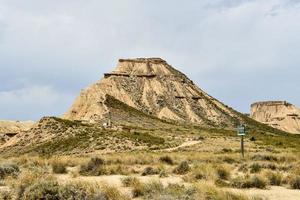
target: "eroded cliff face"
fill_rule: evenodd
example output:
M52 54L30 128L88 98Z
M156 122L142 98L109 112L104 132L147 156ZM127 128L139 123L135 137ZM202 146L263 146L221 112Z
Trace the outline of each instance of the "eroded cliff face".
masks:
M12 137L24 131L26 131L30 129L33 126L34 122L30 121L16 121L0 120L0 145L8 140Z
M110 73L105 74L103 79L83 90L77 98L67 113L65 113L64 118L72 120L79 120L96 121L107 117L110 111L106 103L107 94L130 106L147 114L155 116L162 119L168 119L178 121L224 127L232 127L239 122L239 115L234 111L207 94L199 88L189 79L183 74L172 67L165 61L159 58L138 58L136 59L120 59L115 70Z
M258 121L273 127L287 132L300 134L300 109L293 105L284 101L269 101L265 102L258 102L251 105L251 112L250 117Z

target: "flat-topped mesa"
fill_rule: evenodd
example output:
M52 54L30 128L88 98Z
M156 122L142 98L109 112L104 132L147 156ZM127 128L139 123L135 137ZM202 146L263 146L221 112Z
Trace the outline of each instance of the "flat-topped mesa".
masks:
M134 76L145 77L166 76L184 76L172 67L164 60L160 58L137 58L133 59L119 59L119 61L115 70L110 73L105 74L105 78L113 75L118 76Z
M166 64L168 63L164 60L160 58L137 58L133 59L119 59L119 62L125 62L140 63L149 63L158 64L162 63Z
M106 101L108 95L123 103L144 113L163 119L214 126L217 127L234 127L239 120L239 114L238 114L207 94L199 88L185 75L171 66L164 60L160 58L137 58L133 59L120 59L115 70L104 75L104 79L99 80L94 84L83 90L70 109L63 117L67 119L76 120L99 121L106 117L109 112L113 115L111 107Z
M260 106L289 106L293 105L291 104L286 101L263 101L259 102L256 102L252 104L251 103L251 107Z
M279 129L283 130L287 132L296 133L300 133L300 109L290 103L286 101L265 101L263 102L257 102L252 104L251 107L251 112L250 117L258 121Z

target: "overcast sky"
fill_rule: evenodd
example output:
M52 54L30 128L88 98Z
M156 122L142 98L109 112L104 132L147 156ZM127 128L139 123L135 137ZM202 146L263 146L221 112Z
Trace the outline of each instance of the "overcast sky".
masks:
M300 106L300 0L259 0L255 1L235 0L95 0L0 0L0 119L27 120L36 120L45 115L60 115L66 111L81 89L101 78L103 73L113 70L119 58L144 57L160 57L189 76L199 87L228 105L242 112L249 112L249 106L253 101L268 100L286 100L296 105Z

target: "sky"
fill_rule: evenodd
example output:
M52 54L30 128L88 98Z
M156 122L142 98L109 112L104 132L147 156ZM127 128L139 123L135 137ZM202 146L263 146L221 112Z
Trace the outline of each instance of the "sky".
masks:
M81 90L102 77L103 73L113 71L119 58L152 57L160 57L192 79L198 86L217 99L241 112L248 113L252 102L266 100L286 100L300 107L300 0L160 0L25 0L0 0L0 119L15 120L37 120L43 116L60 116L67 110Z

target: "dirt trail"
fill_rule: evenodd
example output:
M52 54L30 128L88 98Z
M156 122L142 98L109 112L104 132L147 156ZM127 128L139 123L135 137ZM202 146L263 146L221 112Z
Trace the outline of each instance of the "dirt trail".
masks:
M186 147L194 146L195 145L201 143L201 141L188 141L186 142L185 142L180 145L176 147L165 149L161 150L163 151L167 151L169 152L173 151Z
M256 189L248 189L244 190L236 189L232 189L228 190L231 191L241 193L246 195L247 196L257 196L262 198L265 200L300 200L300 190L295 190L289 189L282 187L277 186L273 186L269 188L271 189L266 190Z

